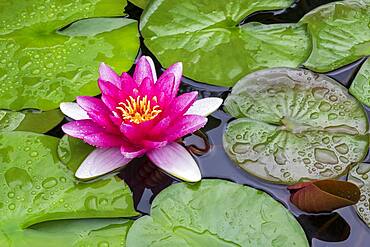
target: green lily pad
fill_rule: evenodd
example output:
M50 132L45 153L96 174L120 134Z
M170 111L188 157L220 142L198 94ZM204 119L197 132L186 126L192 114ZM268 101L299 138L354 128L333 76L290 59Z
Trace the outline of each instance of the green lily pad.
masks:
M60 123L63 120L64 116L59 109L54 109L56 110L44 111L46 112L28 111L16 112L10 111L0 110L0 131L12 131L16 130L21 131L27 131L39 133L44 133L50 130Z
M51 232L30 229L29 227L39 223L55 220L97 218L111 218L137 216L137 212L134 210L131 192L127 185L123 181L116 177L105 178L91 183L83 183L76 180L73 174L59 159L57 154L58 138L27 132L17 132L0 132L0 186L2 192L0 196L0 246L43 246L47 244L46 240L54 238L61 239L66 234L66 240L87 241L98 238L100 234L108 236L111 228L115 232L114 221L112 227L106 222L106 227L100 227L98 223L91 224L91 228L84 230L93 232L91 234L81 234L67 230ZM123 236L117 236L111 239L107 237L106 241L115 241ZM28 241L32 241L32 245L27 245ZM64 247L70 243L64 242Z
M145 8L149 1L150 0L129 0L130 2L139 7L143 9Z
M40 247L60 247L71 246L75 247L90 246L118 246L125 247L126 236L129 229L133 222L132 220L118 219L86 219L84 220L61 220L42 223L24 230L23 237L14 241L10 246L25 247L35 246ZM2 246L9 246L9 242L3 244Z
M361 102L366 105L370 107L370 58L368 58L362 66L358 73L357 74L350 87L349 92Z
M258 11L284 8L289 6L295 1L289 0L246 0L238 1L220 0L216 1L210 0L185 0L181 1L161 0L154 0L149 3L141 17L140 28L146 45L166 68L175 62L182 61L184 66L184 75L198 81L221 86L232 86L238 80L247 74L260 69L281 66L296 67L305 61L309 54L310 43L304 26L293 24L281 24L265 25L258 23L248 23L244 25L238 26L241 21L250 14Z
M43 0L32 1L22 0L13 0L0 3L0 109L16 110L31 108L46 110L58 108L59 104L64 101L73 101L77 95L96 95L100 92L96 84L99 62L105 62L120 71L129 69L133 63L139 49L139 39L136 21L124 18L101 18L77 21L77 20L90 17L113 16L122 16L125 1L110 0L65 1L51 0L47 2ZM75 22L66 28L59 30L72 22Z
M207 180L194 184L181 183L172 185L163 191L154 199L151 209L151 216L144 216L135 221L128 233L126 245L130 247L149 246L153 247L172 246L186 246L197 247L212 246L216 247L259 246L297 246L301 247L309 246L303 230L293 216L278 202L264 192L245 186L222 180Z
M304 64L306 67L318 72L325 72L333 70L350 63L366 55L370 55L370 30L369 26L370 18L370 1L366 0L347 0L345 1L338 1L319 7L305 15L300 21L300 23L306 23L312 38L313 47L310 56Z
M355 205L356 210L358 214L366 224L370 227L370 204L369 206L370 198L370 164L368 163L360 163L359 165L352 168L350 172L348 177L348 181L356 184L360 189L361 194L359 202Z
M329 77L300 69L276 68L256 72L244 78L237 83L225 102L226 111L238 119L229 124L224 135L224 147L229 157L245 170L253 175L275 183L290 184L313 179L335 178L345 173L350 166L363 160L368 150L368 139L367 134L368 128L367 117L360 103L347 93L347 89Z

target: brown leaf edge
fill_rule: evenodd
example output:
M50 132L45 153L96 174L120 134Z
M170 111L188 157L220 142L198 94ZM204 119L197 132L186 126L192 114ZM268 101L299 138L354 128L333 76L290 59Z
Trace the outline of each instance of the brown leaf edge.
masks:
M294 205L303 211L311 213L331 212L331 211L347 206L356 204L360 198L360 191L358 187L354 184L350 182L334 180L330 179L324 180L316 180L309 182L301 182L287 187L291 194L290 200Z

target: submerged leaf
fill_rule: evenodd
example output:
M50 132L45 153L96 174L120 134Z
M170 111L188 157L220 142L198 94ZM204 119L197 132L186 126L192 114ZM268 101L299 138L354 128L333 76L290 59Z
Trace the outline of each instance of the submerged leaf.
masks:
M52 246L47 244L55 238L60 240L65 237L65 242L53 246L73 246L74 242L68 242L69 240L80 239L79 241L88 241L96 239L94 234L88 234L80 237L74 233L67 230L50 232L28 228L32 225L52 220L71 219L128 217L137 215L133 206L131 191L119 178L113 177L103 179L89 183L81 183L74 178L72 171L68 170L58 157L57 152L58 138L27 132L2 132L0 136L0 186L2 190L0 197L0 246ZM114 229L114 222L108 223L107 220L104 224L107 228L107 232L103 234L109 234L110 228L116 233ZM108 243L112 243L124 237L124 231L123 235L105 239ZM84 229L91 231L102 228L92 223L90 228ZM101 233L99 229L97 236Z
M349 182L334 180L328 180L320 180L309 182L304 182L289 186L288 189L291 193L290 199L293 204L303 211L308 212L316 213L323 212L330 212L339 208L355 204L359 201L360 197L360 189L354 184Z
M249 23L238 26L245 17L257 11L284 8L289 6L295 1L289 0L244 0L240 1L218 0L185 0L181 1L161 0L154 0L149 3L141 18L140 28L146 45L159 60L164 67L169 67L173 62L182 61L184 66L184 75L198 81L216 85L231 86L244 75L260 69L281 66L296 67L306 60L309 53L310 43L304 27L296 24L280 24L266 25L258 23Z
M356 210L358 214L366 224L370 227L370 172L370 164L368 163L362 163L357 166L353 167L350 172L348 177L348 181L354 183L360 188L361 194L359 202L355 205Z
M370 107L370 58L368 58L364 63L359 71L356 76L351 85L349 90L351 94L364 104Z
M369 26L370 18L370 1L366 0L348 0L344 1L337 1L319 7L308 13L301 19L300 23L306 23L309 32L311 36L313 46L311 54L304 64L309 69L320 72L325 72L333 70L355 61L363 56L370 55L370 30Z
M105 61L117 69L128 70L134 62L139 46L138 34L136 21L123 18L96 19L76 21L83 18L107 16L122 16L125 1L117 0L109 0L65 1L51 0L46 4L44 0L10 0L3 3L0 9L0 105L0 109L18 110L28 108L47 110L58 108L59 104L64 101L73 101L77 95L98 95L99 91L95 81L98 76L97 68L100 62ZM69 27L63 28L73 22Z
M368 150L368 126L366 114L360 104L350 95L345 88L331 78L304 70L281 68L256 72L244 78L237 83L225 102L226 111L238 119L229 124L224 135L224 147L231 159L248 172L256 176L275 183L291 184L312 179L318 179L335 178L345 173L348 167L363 160Z
M184 183L174 184L160 193L153 201L151 209L151 216L145 216L135 221L128 234L126 243L128 247L137 247L187 246L191 247L218 246L228 247L247 246L274 246L278 247L289 246L296 246L303 247L309 245L302 229L293 216L278 202L264 192L245 186L222 180L206 179L198 183L189 185Z

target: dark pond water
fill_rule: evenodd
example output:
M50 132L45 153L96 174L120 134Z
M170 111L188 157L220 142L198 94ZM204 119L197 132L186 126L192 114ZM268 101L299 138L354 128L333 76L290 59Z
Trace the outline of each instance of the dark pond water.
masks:
M361 221L352 207L347 207L328 214L308 214L301 211L289 202L289 193L285 186L270 184L254 177L243 171L228 158L222 147L222 135L231 117L220 110L211 116L203 131L207 136L211 145L211 150L205 154L196 158L204 178L222 178L259 189L265 191L279 201L297 217L313 247L340 246L364 247L370 245L370 232L367 226ZM120 175L129 185L132 189L137 210L145 214L149 214L151 201L159 192L171 184L178 182L159 171L145 159L139 159L123 170ZM296 22L306 13L315 7L332 1L309 0L305 1L298 0L292 7L282 11L265 11L254 14L244 19L241 24L253 21L267 23ZM182 92L197 90L201 97L217 96L225 99L231 89L207 85L183 77ZM348 87L365 59L362 59L352 64L326 74ZM130 4L126 8L126 13L132 18L139 20L141 10ZM188 145L194 144L200 147L204 145L203 140L194 135L185 138L184 143ZM63 135L59 126L48 133L59 137ZM142 42L141 53L148 55L155 59ZM155 60L158 72L163 71L159 63ZM365 162L370 162L369 154ZM366 109L369 117L370 110Z

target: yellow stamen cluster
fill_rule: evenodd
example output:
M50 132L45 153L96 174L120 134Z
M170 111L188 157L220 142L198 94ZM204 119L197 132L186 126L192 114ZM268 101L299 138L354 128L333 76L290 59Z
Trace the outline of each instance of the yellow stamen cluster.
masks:
M156 116L162 112L159 105L157 105L157 98L154 96L150 101L147 96L142 97L138 96L136 99L131 96L127 100L126 98L126 102L120 102L116 108L116 109L120 111L123 120L127 120L133 123L138 124L150 120L154 119ZM152 101L156 103L152 105Z

